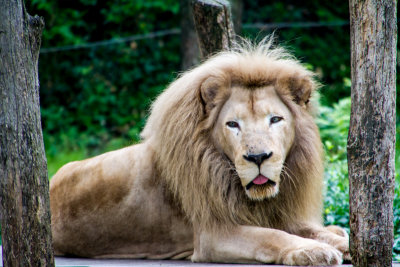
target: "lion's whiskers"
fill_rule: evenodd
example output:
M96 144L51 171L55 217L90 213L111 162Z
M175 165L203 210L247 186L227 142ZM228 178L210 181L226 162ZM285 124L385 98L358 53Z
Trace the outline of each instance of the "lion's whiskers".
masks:
M297 183L295 182L295 178L293 173L290 168L285 164L287 163L284 163L282 168L282 172L287 179L293 186L296 191L297 189Z

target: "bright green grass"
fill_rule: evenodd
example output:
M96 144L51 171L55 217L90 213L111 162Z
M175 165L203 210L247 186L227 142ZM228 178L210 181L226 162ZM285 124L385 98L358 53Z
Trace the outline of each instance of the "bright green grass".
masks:
M69 162L80 160L81 160L87 157L87 152L86 154L84 150L80 150L76 151L61 151L55 155L51 157L47 157L47 159L49 178L50 178L55 174L57 170L65 164Z

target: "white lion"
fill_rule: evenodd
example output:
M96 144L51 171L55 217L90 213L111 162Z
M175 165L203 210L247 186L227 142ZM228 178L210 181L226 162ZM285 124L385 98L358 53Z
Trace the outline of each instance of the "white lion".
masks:
M198 67L182 75L165 90L153 104L150 116L142 134L142 143L89 159L70 163L61 168L51 181L52 230L56 255L70 254L86 257L99 257L173 259L189 258L194 261L242 263L256 262L295 265L328 265L341 264L343 255L349 258L348 237L344 230L336 226L322 227L322 198L323 174L322 147L317 127L310 112L312 104L309 99L316 86L311 73L279 47L272 50L268 41L255 47L247 47L217 54Z

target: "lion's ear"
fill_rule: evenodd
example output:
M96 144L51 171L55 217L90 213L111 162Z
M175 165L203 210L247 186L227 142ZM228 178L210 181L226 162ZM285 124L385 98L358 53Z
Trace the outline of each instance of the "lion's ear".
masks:
M313 91L314 91L316 87L314 81L308 77L300 78L295 77L297 78L292 78L288 80L287 86L289 90L292 97L292 100L297 104L301 106L305 106L309 103L312 92Z
M306 105L309 103L311 95L312 89L309 87L301 87L296 90L294 90L292 94L293 96L293 101L299 105L301 106Z
M203 82L200 87L200 94L201 100L205 108L206 113L208 113L215 107L217 98L219 94L220 94L222 89L221 87L221 83L214 77L210 77L203 81Z

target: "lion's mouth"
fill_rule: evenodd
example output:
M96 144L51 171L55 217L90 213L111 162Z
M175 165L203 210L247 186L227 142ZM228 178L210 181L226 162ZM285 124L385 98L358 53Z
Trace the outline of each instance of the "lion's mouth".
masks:
M258 176L245 186L248 191L251 187L256 186L275 186L276 184L275 182L266 177L261 174L258 175Z

